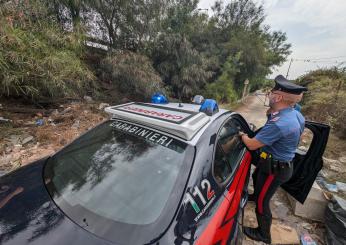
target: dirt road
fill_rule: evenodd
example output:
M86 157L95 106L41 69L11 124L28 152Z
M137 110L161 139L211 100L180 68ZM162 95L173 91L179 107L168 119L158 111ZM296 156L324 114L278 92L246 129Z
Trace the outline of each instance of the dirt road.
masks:
M252 123L258 128L264 125L266 121L266 115L265 117L266 110L269 108L264 106L265 96L263 95L251 95L253 96L248 96L244 101L242 106L239 107L236 111L240 113L247 121L248 123Z

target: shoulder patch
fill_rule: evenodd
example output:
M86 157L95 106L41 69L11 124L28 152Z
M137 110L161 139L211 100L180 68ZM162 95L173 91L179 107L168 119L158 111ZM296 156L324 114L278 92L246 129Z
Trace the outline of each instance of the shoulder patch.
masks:
M281 118L279 117L275 117L270 120L271 122L275 122L279 120Z

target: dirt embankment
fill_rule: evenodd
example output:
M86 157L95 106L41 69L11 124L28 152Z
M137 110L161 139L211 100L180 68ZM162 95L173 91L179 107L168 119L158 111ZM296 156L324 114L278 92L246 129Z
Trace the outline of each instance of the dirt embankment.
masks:
M107 114L103 112L103 108L107 105L94 102L89 99L90 101L76 102L58 105L49 109L38 109L31 106L23 105L19 105L15 103L1 103L0 114L2 118L0 124L0 175L8 171L10 171L33 161L52 154L70 142L78 136L101 122L107 118Z

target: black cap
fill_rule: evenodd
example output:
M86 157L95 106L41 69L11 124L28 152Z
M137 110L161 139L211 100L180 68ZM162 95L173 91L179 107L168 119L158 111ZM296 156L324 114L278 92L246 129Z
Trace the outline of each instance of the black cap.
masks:
M275 82L275 86L273 89L273 90L277 90L292 94L300 94L303 92L308 91L308 89L307 88L293 83L288 80L283 76L282 75L278 75L274 80Z

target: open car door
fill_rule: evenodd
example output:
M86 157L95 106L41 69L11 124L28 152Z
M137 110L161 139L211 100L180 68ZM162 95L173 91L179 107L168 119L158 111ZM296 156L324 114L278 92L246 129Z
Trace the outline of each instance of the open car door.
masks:
M295 157L293 160L293 164L294 168L292 177L289 181L282 185L282 188L298 201L303 204L307 197L317 176L318 172L322 169L323 165L322 155L323 155L328 139L330 128L329 126L324 124L307 121L305 123L305 128L312 132L312 137L310 145L307 151L297 149Z

